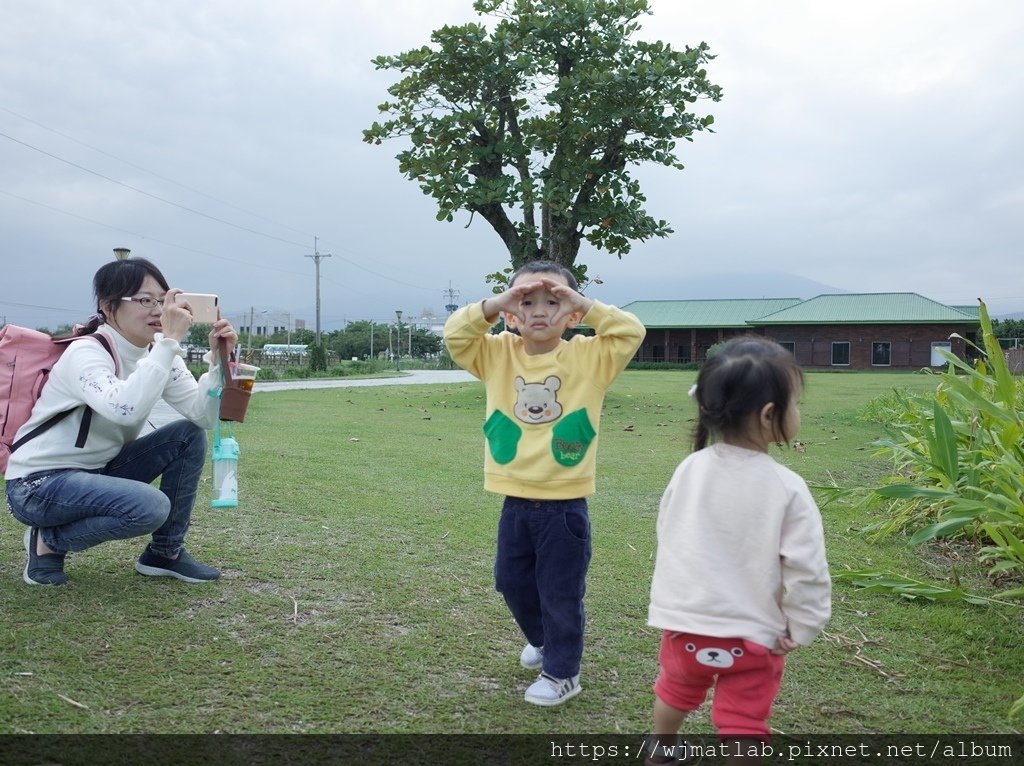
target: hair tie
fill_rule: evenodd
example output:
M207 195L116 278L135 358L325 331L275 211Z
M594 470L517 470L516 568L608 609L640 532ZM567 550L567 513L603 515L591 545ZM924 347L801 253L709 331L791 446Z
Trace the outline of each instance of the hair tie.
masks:
M105 316L102 311L98 311L90 316L87 321L90 324L95 322L97 325L105 323Z

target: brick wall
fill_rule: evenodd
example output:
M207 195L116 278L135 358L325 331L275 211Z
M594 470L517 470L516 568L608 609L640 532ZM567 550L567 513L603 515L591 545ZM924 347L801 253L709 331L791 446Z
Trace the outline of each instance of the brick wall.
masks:
M636 357L638 361L697 362L704 360L707 349L734 336L747 334L764 335L782 343L792 344L798 363L808 368L851 369L918 369L931 366L932 344L936 342L948 342L953 353L964 359L968 348L963 340L949 337L954 334L973 339L977 329L969 325L826 325L753 327L748 329L686 329L682 328L650 329ZM849 365L832 364L833 342L849 342ZM873 343L888 343L889 364L873 364L872 351Z
M969 326L933 325L887 325L831 325L780 327L768 327L765 334L778 341L793 344L797 360L802 366L812 368L882 369L918 369L932 365L932 343L949 343L951 352L964 359L967 349L964 340L949 337L954 333L971 339L975 329ZM849 365L833 365L833 342L849 343ZM879 364L871 357L874 343L888 343L889 364Z

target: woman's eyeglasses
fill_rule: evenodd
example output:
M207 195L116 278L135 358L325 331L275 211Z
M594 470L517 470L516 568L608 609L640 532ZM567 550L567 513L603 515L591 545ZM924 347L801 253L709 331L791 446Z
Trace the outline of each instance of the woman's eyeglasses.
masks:
M140 305L145 309L152 309L156 307L162 307L164 303L163 299L158 299L148 296L143 296L141 297L122 297L120 300L138 303Z

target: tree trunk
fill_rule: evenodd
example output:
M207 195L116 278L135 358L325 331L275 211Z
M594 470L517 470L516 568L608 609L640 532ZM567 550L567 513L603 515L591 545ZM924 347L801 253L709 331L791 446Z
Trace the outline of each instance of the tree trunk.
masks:
M545 251L542 257L557 263L567 268L572 268L578 255L582 236L572 218L555 214L548 217L545 223L544 237Z

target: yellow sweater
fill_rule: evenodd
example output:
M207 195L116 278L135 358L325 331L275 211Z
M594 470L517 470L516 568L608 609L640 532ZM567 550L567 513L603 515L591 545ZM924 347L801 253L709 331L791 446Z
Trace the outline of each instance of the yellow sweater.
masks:
M530 499L556 500L583 497L594 492L598 428L605 392L633 356L645 336L645 328L634 315L596 301L582 321L596 330L596 336L575 336L546 354L530 355L524 352L522 339L514 333L489 334L491 324L483 316L482 301L457 310L445 324L444 339L454 362L484 382L487 395L485 427L485 489L496 493Z

